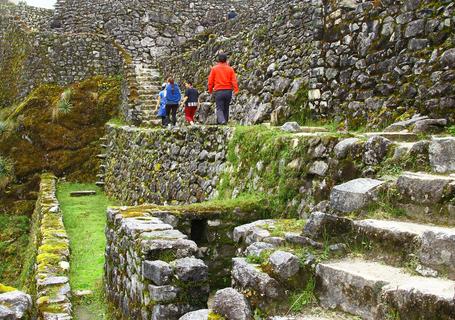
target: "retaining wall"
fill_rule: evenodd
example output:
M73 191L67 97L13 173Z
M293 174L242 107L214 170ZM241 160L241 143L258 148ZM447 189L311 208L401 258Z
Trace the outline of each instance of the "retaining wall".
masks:
M128 204L141 204L145 202L159 204L166 202L173 203L191 203L204 201L215 195L215 188L218 182L219 174L223 171L228 142L231 131L228 127L184 127L172 130L164 129L145 129L136 127L108 125L106 130L108 145L106 152L105 171L105 189L108 194Z

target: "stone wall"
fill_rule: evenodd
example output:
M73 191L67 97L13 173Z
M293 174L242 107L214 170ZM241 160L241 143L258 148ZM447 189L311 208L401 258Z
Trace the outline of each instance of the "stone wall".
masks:
M0 97L0 105L8 105L18 99L26 96L33 88L42 83L56 83L60 85L65 85L86 79L95 75L114 75L121 74L122 66L122 59L118 51L113 45L112 41L105 36L93 34L61 34L47 31L39 32L30 32L26 30L12 18L0 15L0 68L1 72Z
M135 127L109 125L107 129L107 135L108 147L106 152L105 189L108 194L128 204L140 204L146 202L160 204L165 202L188 203L200 202L214 196L219 174L223 171L226 154L227 142L231 132L229 128L223 127L186 127L172 130L164 129L143 129Z
M166 320L177 319L187 312L205 307L209 295L208 269L203 261L194 257L198 249L196 243L180 232L172 227L169 220L162 220L145 211L136 210L126 211L122 209L109 208L107 215L108 219L106 231L107 242L106 251L105 276L106 293L109 300L116 308L116 319L149 319Z
M407 145L399 142L407 139L416 140L416 134L391 133L382 135L374 134L354 136L328 132L302 133L288 133L275 128L268 128L264 126L238 127L234 130L224 127L184 127L176 129L143 129L124 126L109 126L107 140L105 187L107 193L129 204L155 203L187 203L200 202L211 198L230 199L248 195L263 195L274 213L293 217L304 216L319 206L326 206L332 186L360 177L371 177L392 173L396 170L411 170L418 167L425 168L429 167L428 152L428 141Z
M49 9L33 7L21 2L17 5L10 3L0 4L0 16L8 16L12 18L23 26L29 30L37 31L40 30L48 30L53 16L53 10Z
M319 39L321 51L314 57L311 72L310 108L317 116L334 118L338 120L346 119L354 126L367 124L380 127L404 114L422 113L435 117L446 117L453 121L455 104L455 48L453 50L455 21L455 9L452 1L429 1L417 0L407 1L383 0L381 1L363 1L359 5L352 1L325 1L325 19L324 32Z
M232 107L232 118L243 124L255 124L269 121L272 111L279 110L280 118L301 118L307 95L309 84L310 57L316 48L314 40L315 34L322 33L322 2L317 0L293 1L278 0L265 4L253 14L241 12L239 18L207 30L205 38L195 40L183 54L162 59L160 63L163 75L172 75L179 80L193 80L201 90L205 90L210 69L219 50L229 53L231 64L238 74L241 92ZM198 113L199 121L214 123L214 106L205 103Z
M196 34L202 32L207 27L215 24L224 18L230 5L234 4L238 7L248 8L249 4L255 1L238 1L234 0L224 1L219 0L205 1L198 0L189 2L180 0L174 0L163 2L153 0L143 1L102 1L58 0L54 19L56 24L61 24L64 31L73 32L90 32L103 33L111 36L138 61L146 63L152 62L153 58L170 52L176 52L178 46Z
M232 115L237 122L249 124L272 121L281 124L289 118L303 122L310 120L333 120L356 127L368 124L373 127L382 127L398 118L420 113L436 117L444 116L453 121L454 96L454 8L451 1L352 1L274 1L265 5L253 15L239 16L238 20L213 27L183 46L185 53L161 60L161 69L165 75L173 74L178 80L190 79L195 81L201 90L206 89L206 78L218 50L224 50L231 55L231 63L239 74L241 93L234 104ZM199 109L199 121L213 122L213 104L207 103Z
M36 315L39 320L43 319L70 319L72 310L71 297L71 291L69 281L69 258L70 254L69 249L69 240L63 222L63 217L56 195L56 177L51 174L43 174L41 177L40 189L37 200L33 219L36 223L36 228L31 231L36 233L31 239L32 245L36 245L35 253L36 255L33 273L30 277L30 281L32 281L32 290L35 294L33 298L36 309Z

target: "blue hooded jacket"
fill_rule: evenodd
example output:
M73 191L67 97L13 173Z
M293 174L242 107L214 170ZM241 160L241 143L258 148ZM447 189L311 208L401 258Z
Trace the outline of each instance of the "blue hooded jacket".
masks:
M178 85L176 83L174 84L168 84L166 87L166 103L169 104L179 104L179 103L181 99L181 93Z

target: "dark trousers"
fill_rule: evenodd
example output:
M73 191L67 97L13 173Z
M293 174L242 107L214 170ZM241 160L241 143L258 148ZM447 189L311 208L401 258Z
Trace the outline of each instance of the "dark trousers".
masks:
M222 90L215 92L216 111L217 119L217 123L220 124L227 124L227 123L229 119L229 108L232 98L232 90Z
M165 125L167 125L172 122L173 125L177 124L176 123L176 113L178 108L178 104L166 104L166 116ZM172 115L172 120L171 118Z

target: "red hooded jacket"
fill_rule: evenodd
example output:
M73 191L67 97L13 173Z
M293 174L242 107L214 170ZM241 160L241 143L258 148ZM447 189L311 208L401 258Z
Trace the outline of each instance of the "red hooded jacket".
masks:
M235 72L234 72L233 68L226 63L219 63L212 68L208 80L208 90L210 94L214 91L227 90L233 90L237 94L239 90L238 84Z

